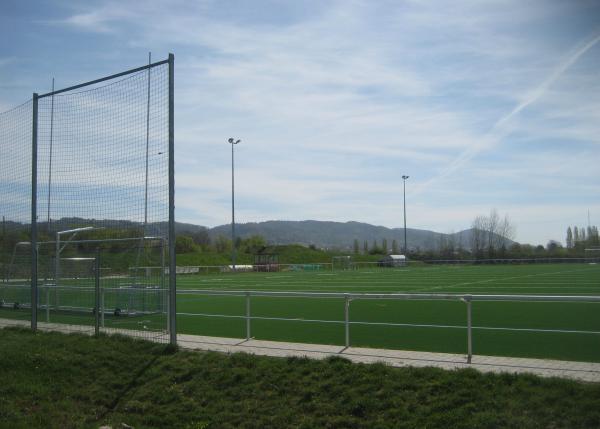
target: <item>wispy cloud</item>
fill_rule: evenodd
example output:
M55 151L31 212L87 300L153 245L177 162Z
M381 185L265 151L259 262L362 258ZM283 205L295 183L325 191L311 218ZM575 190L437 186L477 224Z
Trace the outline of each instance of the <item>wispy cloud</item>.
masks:
M599 158L600 85L597 78L599 34L591 17L599 10L592 2L562 2L503 0L488 2L465 0L444 3L343 1L271 2L177 2L100 0L90 3L66 3L61 16L43 27L50 33L65 29L94 38L107 51L131 65L131 57L151 49L156 57L173 50L176 54L177 202L179 220L213 225L228 222L229 153L226 138L233 135L243 140L238 150L240 220L320 218L334 220L358 220L398 227L400 206L394 190L402 174L409 174L410 225L442 230L461 230L476 215L495 207L524 223L526 216L542 216L545 209L565 204L564 217L572 216L588 204L591 190L600 180L591 160ZM519 239L543 241L561 235L554 232L519 228Z

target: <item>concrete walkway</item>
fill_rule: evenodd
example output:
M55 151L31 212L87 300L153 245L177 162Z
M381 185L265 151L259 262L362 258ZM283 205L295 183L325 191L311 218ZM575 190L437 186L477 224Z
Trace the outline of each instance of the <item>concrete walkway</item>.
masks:
M471 364L466 363L466 355L352 347L346 348L338 346L268 341L197 336L178 334L178 344L183 348L198 350L209 350L227 353L242 352L258 355L280 357L306 357L318 359L323 359L332 356L339 356L358 363L371 363L380 362L397 367L407 366L420 367L434 367L450 370L466 368L472 368L482 372L507 373L529 373L544 377L558 377L590 382L600 382L600 363L595 363L519 358L484 356L473 355Z
M178 334L178 345L186 349L232 353L241 352L264 356L281 357L303 357L322 359L332 356L339 356L358 363L371 363L380 362L393 366L434 367L450 370L472 368L482 372L505 373L527 373L545 377L558 377L589 382L600 382L600 363L595 363L519 358L484 356L473 355L471 364L466 363L466 355L365 348L311 344L238 339ZM93 327L39 322L38 327L43 330L50 330L71 333L93 334ZM163 342L169 338L164 335L153 337L149 332L121 329L102 329L107 333L114 333ZM8 326L29 326L29 321L0 319L0 328Z

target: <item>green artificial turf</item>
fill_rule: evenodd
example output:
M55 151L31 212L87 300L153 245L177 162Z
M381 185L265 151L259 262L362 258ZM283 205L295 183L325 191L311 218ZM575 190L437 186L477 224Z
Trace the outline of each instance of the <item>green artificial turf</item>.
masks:
M178 290L211 289L228 290L297 291L322 292L495 294L570 295L600 295L600 266L585 264L525 264L521 265L414 266L398 269L374 268L355 271L333 271L218 274L178 276ZM473 302L473 350L475 354L527 357L600 362L600 303L536 302ZM465 354L467 349L466 327L466 304L455 301L419 301L353 300L350 305L350 345L385 348L445 352ZM340 298L287 298L253 297L251 301L252 336L259 339L344 345L344 300ZM182 333L243 338L246 333L245 320L211 317L205 315L245 316L245 298L181 294L178 298L178 331ZM520 329L544 329L582 332L533 332ZM261 318L289 318L295 321L265 320ZM403 324L407 326L380 325L386 323ZM489 328L509 328L513 330L498 330Z
M417 293L571 295L600 295L600 265L580 264L540 264L514 265L414 265L397 269L373 267L350 271L289 271L266 273L230 273L203 275L179 275L177 281L178 291L203 289L239 291L272 291L382 293L406 292ZM600 362L600 303L538 302L473 302L473 352L477 354ZM350 303L350 345L358 346L467 354L466 305L458 301L422 301L354 300ZM251 336L258 339L312 343L345 345L344 298L325 298L251 297ZM178 333L244 338L246 334L246 304L244 296L209 296L200 294L178 293ZM128 318L106 317L106 327L159 331L167 325L165 313ZM49 320L53 322L93 325L94 319L91 310L86 315L51 311ZM1 308L0 317L29 319L28 310L15 311L9 308ZM71 292L73 304L93 306L93 294L84 297ZM107 292L106 309L118 302L116 292ZM125 280L114 278L106 280L111 288ZM37 320L46 321L46 313L41 309ZM529 330L559 330L568 332L535 332ZM68 293L63 293L61 302L70 299ZM153 301L151 292L147 298L150 305Z
M472 370L447 371L431 368L393 368L380 364L353 364L339 357L318 361L301 358L271 358L240 354L229 355L201 352L169 351L164 346L123 337L94 337L35 332L23 329L0 329L0 367L3 373L0 388L0 428L96 428L107 424L119 429L123 423L138 428L508 428L600 428L600 385L556 379L542 379L532 375L482 374Z

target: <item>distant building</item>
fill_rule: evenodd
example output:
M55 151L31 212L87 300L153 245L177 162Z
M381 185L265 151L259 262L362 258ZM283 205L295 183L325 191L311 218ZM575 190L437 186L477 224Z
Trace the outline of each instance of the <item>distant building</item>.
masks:
M396 267L405 266L407 262L407 259L405 255L387 255L378 261L378 265L384 267Z

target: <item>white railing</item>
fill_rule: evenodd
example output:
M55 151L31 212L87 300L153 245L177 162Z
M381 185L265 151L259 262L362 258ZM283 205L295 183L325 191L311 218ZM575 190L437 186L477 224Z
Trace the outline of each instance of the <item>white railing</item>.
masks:
M206 290L197 290L177 290L178 296L198 295L209 296L230 296L245 297L245 315L232 315L205 313L188 313L178 312L177 315L245 319L246 323L246 340L251 340L251 320L291 321L344 324L345 336L345 348L351 347L350 328L351 324L362 325L377 325L467 329L467 362L471 363L473 352L472 329L489 330L504 330L538 332L574 333L593 334L600 335L599 331L547 329L487 327L473 326L472 319L472 303L476 301L538 302L600 302L600 296L541 295L489 295L467 294L434 294L412 293L350 293L328 292L254 291L239 291L210 289ZM439 325L354 321L350 321L350 302L356 300L410 300L433 301L463 301L466 305L467 325ZM276 297L299 298L344 299L344 320L317 320L298 318L251 316L251 297Z

